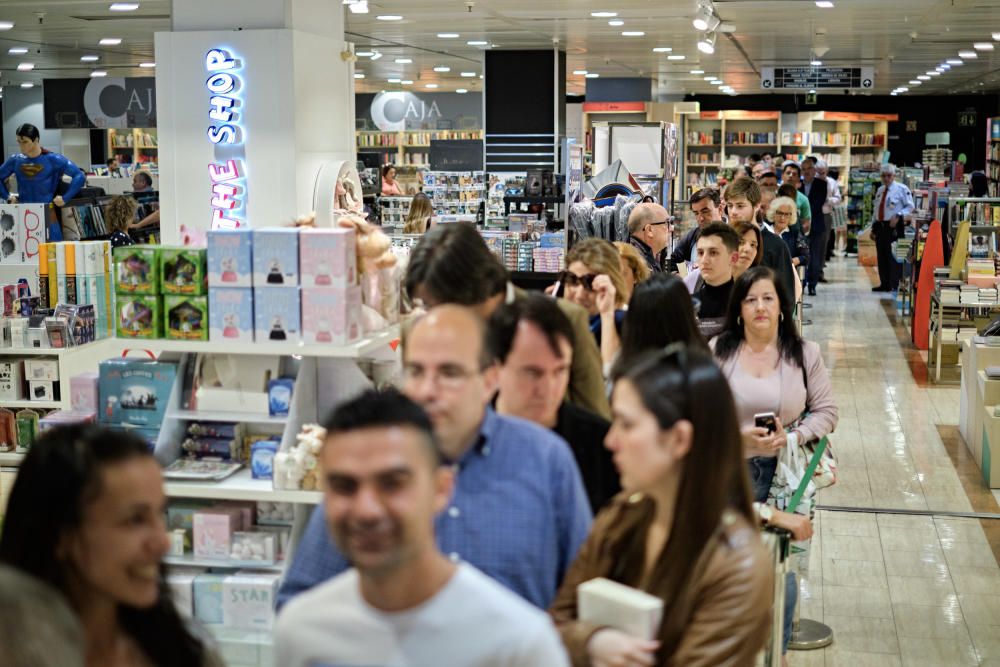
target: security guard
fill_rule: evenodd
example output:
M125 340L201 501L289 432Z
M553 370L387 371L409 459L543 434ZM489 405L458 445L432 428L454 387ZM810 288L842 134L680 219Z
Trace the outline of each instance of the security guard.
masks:
M891 164L883 164L880 171L883 185L877 190L874 200L874 220L872 232L876 245L880 285L872 288L872 292L892 292L897 289L900 277L900 268L892 255L892 242L902 236L905 223L904 218L914 211L914 203L911 191L904 185L895 181L896 167Z

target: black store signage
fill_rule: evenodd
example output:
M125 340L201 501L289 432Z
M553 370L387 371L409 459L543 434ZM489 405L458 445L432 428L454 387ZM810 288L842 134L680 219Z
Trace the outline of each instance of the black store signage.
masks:
M154 77L133 78L103 77L83 79L48 79L44 81L44 111L45 127L49 129L94 128L102 129L147 128L156 127L156 90Z

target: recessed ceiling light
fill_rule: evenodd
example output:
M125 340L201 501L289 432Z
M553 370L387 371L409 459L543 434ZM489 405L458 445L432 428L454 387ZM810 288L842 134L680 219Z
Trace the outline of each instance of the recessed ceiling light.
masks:
M708 75L708 76L703 77L703 80L708 81L712 81L716 79L716 77L712 75Z
M403 16L399 15L378 15L375 19L382 21L398 21L403 19Z
M641 31L624 31L620 34L625 37L640 37L645 36L645 32Z
M908 92L909 90L909 88L905 87L899 87L897 90L902 93Z
M402 80L400 83L403 85L411 85L414 83L413 80L407 80Z
M974 48L981 51L993 51L994 47L993 43L989 42L978 42L973 44Z
M20 84L20 87L23 88L28 89L33 88L35 84L31 82L25 82Z
M107 72L103 70L95 70L90 73L91 78L96 78L105 77L107 76Z
M477 73L473 72L461 72L461 76L464 77L468 78L475 77Z
M951 69L951 65L947 63L943 63L940 65L936 69L946 70L950 70Z
M966 59L973 59L978 58L978 54L974 51L970 50L963 50L958 53L959 57Z
M834 8L834 3L829 0L816 0L815 5L819 8Z
M934 77L935 76L940 76L941 72L935 70L931 70L927 72L927 75Z
M0 21L0 31L10 30L14 27L15 23L8 21Z
M428 89L436 89L439 87L438 84L434 83L429 83L424 86Z
M377 60L383 57L384 54L378 51L376 51L371 55L370 59L373 61Z
M412 59L408 58L398 58L393 61L397 64L410 64L413 62Z
M99 56L95 55L84 55L79 59L83 62L95 62L99 60Z
M996 32L992 33L992 38L996 41L1000 41L1000 32Z
M121 38L102 38L99 42L100 45L110 46L119 45L121 44L122 40Z
M17 71L30 71L34 69L35 65L32 63L21 63L17 65Z
M574 70L573 75L580 76L584 76L589 72L586 70Z
M956 58L952 59L948 59L946 62L950 65L955 66L959 66L965 64L963 63L965 62L960 59Z
M459 94L465 94L469 91L467 89L463 88L457 88L455 92Z
M370 57L374 55L374 51L358 51L354 54L359 57Z
M685 59L685 55L673 54L672 54L667 56L667 60L674 61L680 61Z
M460 36L458 33L438 33L436 37L443 39L454 39Z
M355 79L363 79L365 78L365 74L361 72L357 72L353 75Z
M585 76L585 78L591 79L595 79L600 77L599 73L594 73L588 72Z
M921 81L929 81L931 77L926 75L918 75L916 78Z
M467 41L467 45L474 46L484 46L488 45L488 41L478 40L470 40L472 41Z
M822 66L822 61L817 59L815 59L810 61L810 65L816 67Z
M388 78L387 81L389 83L393 83L397 84L402 82L400 78Z
M623 26L625 22L623 20L617 19L613 19L615 20L610 20L608 21L608 25L614 27L618 27Z
M911 85L920 85L921 83L921 81L914 79L915 80L910 80L908 83Z
M8 54L15 55L22 55L27 53L29 49L22 47L13 47L8 50Z
M110 5L109 10L112 11L118 11L122 12L138 10L139 6L139 2L115 2Z
M898 96L898 93L896 91L892 91L890 94L890 96Z
M591 12L591 16L597 18L610 18L618 16L617 12L603 11L597 11L595 12Z
M451 71L450 67L444 66L433 67L433 71L441 73L446 73Z
M654 49L653 47L653 52L662 53L668 53L673 51L672 47L655 47Z
M155 62L144 62L139 64L140 69L141 68L155 68L156 65Z
M714 78L710 81L711 84L716 85L722 84L724 82L720 79Z
M704 70L698 69L692 69L694 70L690 70L690 74L697 75L699 75L704 74Z

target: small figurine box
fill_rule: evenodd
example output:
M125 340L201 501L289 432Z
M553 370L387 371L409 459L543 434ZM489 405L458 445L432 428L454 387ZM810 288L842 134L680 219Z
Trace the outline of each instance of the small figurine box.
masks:
M257 342L297 342L301 340L300 288L294 287L255 287L253 291L254 305L254 337Z
M212 342L254 342L254 308L252 288L233 288L209 287L209 311L210 333L209 337Z
M115 290L120 294L136 294L157 295L160 289L159 276L160 247L156 246L133 245L118 247L113 250L115 284Z
M221 625L223 621L223 586L227 577L223 575L205 573L196 576L193 583L193 590L195 618L205 625Z
M356 235L354 229L340 228L325 228L323 229L303 229L300 238L300 264L301 284L305 287L326 287L347 288L357 283L356 266Z
M193 516L193 552L196 558L217 559L228 559L230 555L231 544L234 533L238 530L240 525L239 510L235 508L216 508L197 512Z
M24 387L22 365L21 359L11 360L9 357L8 360L0 361L0 400L8 400L15 401L24 399Z
M99 404L99 392L98 388L99 374L91 372L86 372L70 377L70 386L71 410L82 412L97 412Z
M160 280L163 294L172 294L202 296L206 294L207 289L206 268L206 249L202 248L184 247L172 248L164 246L161 250L160 263Z
M99 393L100 405L99 418L102 423L117 424L128 424L150 428L158 428L162 421L177 372L177 364L148 359L115 357L101 361L99 365Z
M209 337L208 296L174 296L164 296L165 332L167 339L208 341Z
M161 338L163 329L163 305L162 296L138 294L119 294L116 303L116 334L118 338L155 339Z
M253 284L255 288L266 286L295 286L299 284L299 230L294 228L253 230Z
M226 627L243 630L268 631L272 629L275 616L274 608L275 600L279 586L281 575L277 574L242 572L225 578L223 586L223 622Z
M253 233L248 229L240 230L212 230L207 233L207 243L208 283L210 287L251 287L253 270L252 259Z
M303 339L306 344L330 344L340 346L357 341L361 336L361 325L360 321L361 299L360 287L356 286L346 289L322 288L302 288L302 299Z

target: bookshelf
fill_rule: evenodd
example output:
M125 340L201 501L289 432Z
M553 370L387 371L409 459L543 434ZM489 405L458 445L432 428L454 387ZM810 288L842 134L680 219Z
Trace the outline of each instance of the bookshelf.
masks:
M131 129L108 129L107 134L107 153L109 157L113 156L117 158L121 164L154 164L158 162L158 137L156 128L135 128Z
M356 134L356 145L358 153L378 153L382 164L392 164L398 167L429 168L429 150L431 140L452 140L456 139L473 140L483 140L483 130L409 130L394 132L359 130Z
M1000 117L988 118L987 120L986 172L988 180L988 194L991 198L1000 196Z

